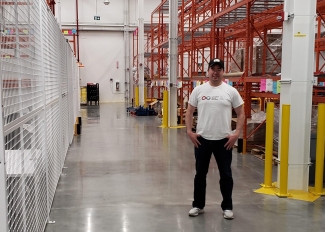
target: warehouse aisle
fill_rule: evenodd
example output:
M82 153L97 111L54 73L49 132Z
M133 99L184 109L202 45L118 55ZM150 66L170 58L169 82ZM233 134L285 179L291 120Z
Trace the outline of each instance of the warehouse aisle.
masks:
M194 218L188 216L188 212L191 208L194 172L194 156L193 147L187 137L184 129L163 129L156 127L161 124L159 118L153 116L139 117L127 115L124 104L113 103L85 107L81 110L82 118L82 134L76 137L68 152L64 170L59 182L51 212L50 220L54 220L56 224L48 224L45 232L176 232L180 231L193 232L231 231L236 232L268 232L281 231L308 232L325 231L325 198L321 198L313 203L279 198L272 196L256 194L251 190L258 188L263 181L263 162L252 156L234 153L233 161L234 191L233 195L235 219L231 221L224 220L220 206L221 197L218 181L219 177L215 159L211 160L210 168L208 176L207 201L205 213Z

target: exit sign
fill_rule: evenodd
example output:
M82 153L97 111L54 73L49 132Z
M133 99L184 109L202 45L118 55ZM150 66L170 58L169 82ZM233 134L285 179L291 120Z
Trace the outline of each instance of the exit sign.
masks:
M94 20L100 20L100 16L94 16Z

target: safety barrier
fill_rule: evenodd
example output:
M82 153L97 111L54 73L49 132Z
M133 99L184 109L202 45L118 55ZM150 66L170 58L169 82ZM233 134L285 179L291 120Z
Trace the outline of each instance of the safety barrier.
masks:
M168 91L166 90L164 90L163 95L163 114L162 127L164 128L168 127L168 100L169 96L168 95Z
M266 119L266 128L265 149L265 163L264 178L264 182L261 186L268 188L273 187L275 186L273 185L272 184L272 177L273 147L274 126L274 103L272 102L268 102L267 104Z
M317 131L316 152L316 161L315 182L315 186L314 191L311 191L313 194L318 196L325 195L325 189L323 189L323 185L324 161L324 156L325 136L325 104L321 102L318 106L318 114Z
M280 197L286 197L290 196L288 193L288 170L289 150L289 140L290 120L290 105L284 104L282 106L282 111L281 142L281 152L280 171L280 175L279 192L274 193Z

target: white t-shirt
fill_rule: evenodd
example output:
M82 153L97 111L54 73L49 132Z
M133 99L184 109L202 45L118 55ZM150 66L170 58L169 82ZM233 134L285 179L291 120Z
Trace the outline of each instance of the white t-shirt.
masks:
M229 85L223 82L221 85L215 87L211 86L209 82L206 82L205 84L195 87L189 98L189 102L192 106L197 107L198 113L198 117L196 133L200 135L204 138L208 140L219 140L224 138L230 135L231 133L232 108L236 108L244 103L240 95L236 89Z

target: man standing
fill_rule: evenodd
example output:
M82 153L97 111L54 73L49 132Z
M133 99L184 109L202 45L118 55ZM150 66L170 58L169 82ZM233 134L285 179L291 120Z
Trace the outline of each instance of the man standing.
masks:
M193 208L189 212L189 216L197 216L204 212L206 192L206 178L212 153L216 160L218 166L220 177L220 188L223 199L221 206L223 213L225 219L234 219L232 200L233 181L231 169L232 155L232 148L239 136L242 129L245 117L243 107L243 101L237 90L231 86L223 82L224 66L224 62L219 59L212 59L209 63L208 73L209 81L202 85L196 87L191 94L186 114L186 120L187 134L195 146L196 174L194 180L194 200L192 204ZM237 115L237 122L234 134L231 129L232 112L233 107ZM198 113L198 118L196 132L192 132L193 118L195 107L197 107Z

